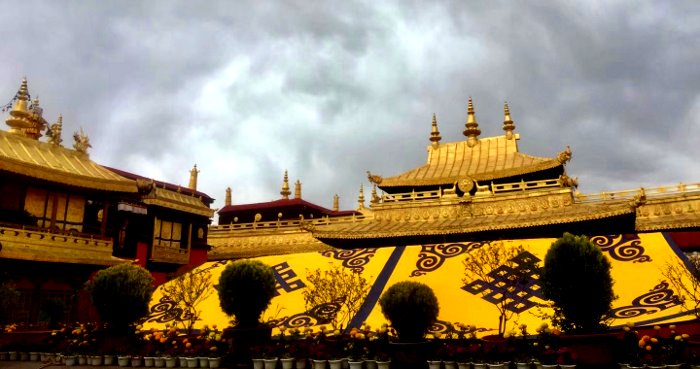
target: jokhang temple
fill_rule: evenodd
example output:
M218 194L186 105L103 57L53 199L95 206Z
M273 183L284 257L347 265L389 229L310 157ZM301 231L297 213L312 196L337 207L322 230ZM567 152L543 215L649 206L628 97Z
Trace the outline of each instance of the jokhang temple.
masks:
M361 187L356 212L346 212L324 209L301 200L301 184L297 181L295 198L291 200L287 172L284 177L280 200L256 204L231 205L231 191L227 189L226 206L219 211L220 224L209 228L209 261L193 273L210 273L215 281L231 259L255 258L273 267L278 281L277 293L263 319L277 326L318 328L327 323L340 306L332 302L318 306L305 307L302 292L309 284L306 274L317 269L328 270L335 266L360 273L373 285L358 313L348 321L348 327L358 327L363 321L375 327L385 322L377 302L383 291L396 282L410 280L426 283L434 289L440 301L440 322L433 329L436 333L449 331L458 323L476 326L482 334L494 333L498 326L498 312L494 305L508 298L508 310L517 315L510 323L539 326L543 299L536 271L553 241L565 232L588 235L611 261L615 294L612 326L628 323L665 323L693 319L693 315L683 308L681 291L675 291L661 273L666 264L686 261L685 254L700 246L700 184L687 184L584 195L577 191L577 181L565 171L573 153L568 147L552 157L537 157L522 153L518 149L519 136L506 103L504 110L503 135L481 138L473 104L470 98L463 142L442 143L435 115L429 139L427 163L391 177L368 173L368 179L373 184L368 207ZM492 281L464 280L464 255L493 242L504 247L522 246L525 251L494 272ZM159 289L154 296L150 324L157 325L184 318L188 313L178 307ZM216 290L198 308L204 312L197 326L216 324L226 326L231 319L220 310ZM517 293L504 294L502 282L514 276L521 279Z
M499 279L523 278L516 296L510 294L509 310L517 314L510 324L539 325L536 314L543 300L535 271L552 242L566 232L589 235L611 261L616 295L612 324L684 321L693 318L681 304L682 297L660 273L667 264L685 261L684 252L700 251L700 183L581 195L576 182L565 170L573 152L567 147L553 157L534 157L518 151L519 135L506 105L504 109L503 135L482 138L470 98L463 141L443 144L435 116L429 138L427 163L404 173L385 176L367 173L372 185L368 205L361 187L356 210L339 210L336 194L332 210L303 200L299 180L294 185L294 196L285 172L280 200L254 204L232 204L230 188L226 193L225 205L219 212L219 225L210 225L213 198L197 190L197 168L191 169L189 186L178 186L97 164L89 158L90 139L81 131L75 133L72 148L63 146L61 116L49 126L37 99L31 99L25 80L8 108L7 131L0 130L0 272L12 280L21 293L20 306L9 320L30 323L38 321L48 301L59 301L65 320L89 320L89 302L81 288L97 270L122 262L135 262L149 269L159 285L185 272L210 273L214 282L231 259L255 258L273 267L278 281L277 294L263 318L278 327L325 326L340 306L332 302L306 309L302 293L309 284L306 273L336 267L360 273L372 284L369 294L347 326L356 327L364 321L376 327L385 322L376 300L387 287L401 280L421 281L433 287L440 301L440 323L433 328L437 332L448 331L456 322L476 326L484 335L498 328L498 314L494 305L504 299ZM465 254L491 243L504 247L522 246L526 250L501 269L491 283L463 280ZM187 318L188 312L173 304L160 287L154 296L147 324L155 326ZM229 325L230 318L221 312L214 287L209 297L197 307L203 312L196 325Z

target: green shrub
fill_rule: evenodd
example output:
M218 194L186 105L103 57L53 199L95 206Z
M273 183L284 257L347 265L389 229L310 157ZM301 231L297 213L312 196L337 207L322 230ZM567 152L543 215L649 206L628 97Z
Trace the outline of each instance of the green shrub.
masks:
M595 332L605 328L603 321L612 306L612 302L615 298L613 291L613 281L610 273L611 265L600 249L584 236L575 236L566 232L562 238L555 241L546 254L540 281L542 285L544 296L553 302L554 312L553 323L565 331L572 332Z
M114 329L125 329L131 324L144 317L148 314L149 305L154 289L154 279L147 270L136 265L128 263L124 263L99 271L92 280L86 284L86 288L97 311L102 321L109 324Z
M258 325L261 314L268 306L276 291L276 280L272 268L259 261L251 260L241 260L228 265L221 274L217 288L222 309L226 314L235 316L239 327L252 328Z
M388 288L381 297L379 301L383 315L389 320L396 331L400 340L407 342L421 340L427 331L436 320L439 312L439 303L434 293L430 287L422 283L409 281L403 281L395 284Z

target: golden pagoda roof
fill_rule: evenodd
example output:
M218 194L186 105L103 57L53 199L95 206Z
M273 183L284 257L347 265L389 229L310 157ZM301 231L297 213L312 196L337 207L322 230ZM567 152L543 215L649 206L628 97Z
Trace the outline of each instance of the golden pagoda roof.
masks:
M510 177L544 170L561 166L566 161L559 158L548 158L531 156L519 152L517 142L519 135L515 134L509 139L505 135L493 137L480 138L474 146L470 147L468 141L464 141L428 146L428 157L427 164L395 176L384 178L370 175L370 180L378 184L381 188L392 187L451 185L462 179L469 178L479 181L484 181Z
M444 218L427 220L423 219L409 220L384 219L368 219L356 222L339 223L326 226L316 226L312 231L314 236L320 240L339 239L366 239L423 236L433 236L507 230L589 221L630 214L634 214L635 210L633 206L627 202L620 202L612 204L577 204L552 208L545 212L531 213L513 213L495 214L488 216L465 216L458 214Z
M137 189L135 181L123 177L105 168L90 160L87 154L23 136L0 130L0 170L8 171L38 179L74 186L92 189L135 193Z

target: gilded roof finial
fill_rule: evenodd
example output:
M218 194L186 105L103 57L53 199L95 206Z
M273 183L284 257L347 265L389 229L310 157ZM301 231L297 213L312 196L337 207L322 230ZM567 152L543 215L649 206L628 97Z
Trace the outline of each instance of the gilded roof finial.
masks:
M197 190L197 186L198 174L200 171L196 168L198 167L195 163L193 167L190 171L190 177L189 181L188 188L195 191Z
M82 127L81 127L79 132L75 131L73 137L75 142L73 146L75 150L86 155L88 148L92 147L89 141L89 137L84 133Z
M358 197L358 210L360 210L364 209L364 204L365 200L364 195L363 185L361 184Z
M504 104L504 116L503 129L505 132L506 139L512 139L513 137L513 131L515 128L514 122L512 121L508 104L506 101Z
M332 210L335 211L339 211L339 195L336 193L333 198L333 203Z
M431 136L429 139L432 143L433 147L437 148L441 139L440 132L439 132L435 113L433 113L432 121Z
M474 108L471 96L469 97L468 104L468 115L466 124L466 128L463 132L464 135L468 137L468 146L471 147L475 146L478 142L478 137L481 132L476 121Z
M295 189L294 198L297 199L301 199L302 184L301 184L300 180L297 180L295 183Z
M25 129L29 128L33 125L30 119L30 113L28 110L28 104L29 96L26 77L24 78L18 91L14 98L14 104L10 112L10 116L6 119L6 123L10 128L10 133L21 135L25 135Z
M48 138L49 143L55 146L61 146L62 140L62 123L63 119L61 114L59 114L56 123L52 124L47 130L46 134Z
M380 199L380 198L377 193L377 188L376 184L373 184L372 190L371 193L371 201L370 199L371 204L374 204L379 203Z
M227 187L225 193L225 206L231 206L232 202L232 192L231 187Z
M285 170L283 180L282 190L280 192L281 196L282 194L282 199L289 199L289 196L291 193L289 186L288 179L288 174L287 170Z
M24 128L24 132L26 136L38 140L42 136L42 132L46 127L47 123L43 117L43 110L40 106L39 96L35 96L30 106L29 113L29 119L31 123L30 127Z

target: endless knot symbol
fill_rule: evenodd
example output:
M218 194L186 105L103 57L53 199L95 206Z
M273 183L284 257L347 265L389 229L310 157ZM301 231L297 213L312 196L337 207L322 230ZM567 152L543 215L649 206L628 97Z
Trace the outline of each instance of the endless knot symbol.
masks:
M302 280L298 279L296 274L286 261L281 263L273 266L273 272L277 281L276 285L276 289L275 296L279 296L281 294L279 290L283 290L288 293L306 287Z
M539 304L531 299L536 298L543 299L541 288L539 284L539 269L538 264L540 259L527 251L523 251L511 260L515 266L502 265L488 274L490 281L476 280L463 286L462 289L475 295L482 294L483 299L493 304L498 304L506 300L505 309L517 313L521 313Z

